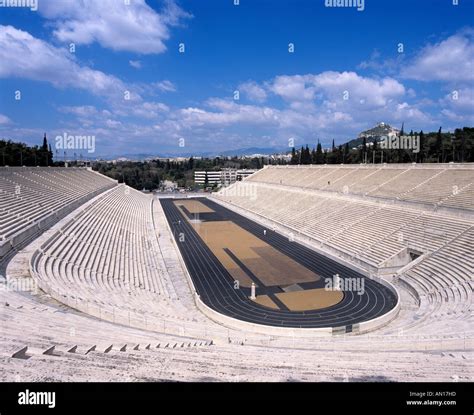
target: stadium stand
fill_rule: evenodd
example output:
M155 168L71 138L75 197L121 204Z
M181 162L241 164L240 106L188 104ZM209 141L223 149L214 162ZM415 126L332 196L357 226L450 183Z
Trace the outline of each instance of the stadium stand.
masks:
M1 167L0 172L0 210L1 214L0 225L0 260L12 249L19 246L22 242L36 235L88 200L108 189L116 186L117 182L90 170L84 169L77 169L13 167Z
M471 323L472 303L472 297L474 285L474 253L472 249L472 243L474 235L474 227L472 227L459 237L428 256L415 266L400 275L400 279L409 285L413 286L418 293L421 301L423 307L431 307L433 311L431 315L430 326L442 327L445 332L452 323L452 319L457 320L456 328L461 331L460 324L464 324L464 330L468 330Z
M129 321L135 317L145 323L146 327L150 328L154 318L159 321L166 319L172 323L182 323L190 320L184 312L178 313L176 309L186 310L179 301L172 302L174 289L162 260L152 216L153 198L124 185L118 185L83 210L45 242L33 256L31 271L39 286L58 300L80 310L113 321Z
M306 236L322 246L371 269L378 272L392 271L394 266L402 266L411 261L409 251L414 250L420 253L432 252L450 241L455 239L472 226L472 222L466 219L447 216L415 208L352 198L348 195L313 193L303 190L264 184L254 181L240 183L238 188L234 187L223 190L217 198L237 205L284 226L289 230ZM241 198L240 194L255 195Z
M0 170L2 220L1 235L10 248L4 258L7 279L0 279L0 381L103 380L193 380L274 381L279 380L472 381L473 332L472 327L472 296L474 272L472 198L473 169L468 166L389 166L384 167L343 166L267 168L215 195L212 200L285 235L292 234L307 245L365 269L368 276L378 275L391 280L400 292L402 306L397 318L375 332L327 337L266 335L249 326L224 326L201 312L161 204L155 199L86 169L20 168ZM16 185L21 185L21 196L14 194Z
M472 249L474 226L472 211L471 184L474 180L473 166L389 166L385 168L364 166L358 168L323 166L268 167L246 179L215 194L214 199L233 209L284 233L306 241L315 248L335 255L347 262L362 266L372 275L396 275L394 280L399 291L412 293L415 299L417 312L402 312L398 319L379 331L389 333L396 331L424 333L466 333L472 326L472 296L474 277L474 257ZM445 204L449 209L438 209Z
M473 167L468 165L441 164L437 165L395 165L391 164L380 167L365 165L355 168L351 166L291 166L266 168L248 178L249 182L276 184L302 188L368 196L376 198L387 198L443 206L460 209L474 210L473 185Z
M93 379L97 381L172 380L282 381L295 380L321 381L336 380L358 381L436 380L471 380L470 366L467 362L472 354L458 345L464 340L444 338L442 345L454 352L435 352L440 341L425 335L423 339L405 336L359 336L352 338L311 341L298 341L298 347L288 341L284 346L269 338L265 344L243 346L239 343L231 344L213 344L212 340L183 337L135 329L87 317L60 304L50 304L45 295L34 296L1 290L0 314L2 318L2 330L0 334L0 367L9 369L0 371L0 381L85 381ZM13 354L26 347L25 357L13 358ZM456 374L456 379L447 374L446 365ZM55 345L53 354L43 353ZM387 359L388 350L391 358Z

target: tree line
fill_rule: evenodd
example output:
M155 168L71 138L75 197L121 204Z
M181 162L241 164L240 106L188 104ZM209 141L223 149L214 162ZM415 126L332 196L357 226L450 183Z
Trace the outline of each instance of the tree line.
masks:
M299 149L292 148L290 164L336 164L383 163L407 163L412 162L429 163L474 162L474 128L465 127L457 130L452 133L443 133L441 128L436 132L427 133L411 131L408 136L413 138L418 135L419 147L416 152L411 149L392 149L382 148L380 141L375 139L369 142L366 138L362 138L362 144L354 148L350 148L348 143L336 147L333 139L332 148L323 150L320 143L311 150L307 144ZM399 135L404 136L405 134L402 130Z
M151 160L144 162L129 161L115 162L101 161L93 163L93 168L99 172L134 188L140 190L153 190L158 189L165 180L176 182L179 187L191 189L197 188L194 182L194 171L213 171L220 170L224 168L246 169L259 169L263 167L265 161L260 158L244 159L240 159L236 157L230 159L221 157L200 159L190 158L182 161L164 160Z
M266 164L331 164L388 163L399 163L420 162L425 163L474 162L474 128L465 127L446 134L440 130L425 134L421 130L418 134L412 131L408 135L419 136L420 145L419 152L399 149L382 149L379 141L375 140L368 142L366 138L356 147L350 148L349 143L336 146L334 140L330 149L323 149L320 142L311 150L308 145L292 149L290 159L265 157L243 158L234 157L196 158L190 157L181 161L169 160L152 160L143 162L131 161L114 162L106 161L92 161L92 167L101 173L139 190L156 190L166 180L176 182L179 187L195 189L194 171L199 170L211 171L225 168L246 169L260 169ZM0 162L2 166L63 166L63 162L53 160L53 153L45 135L41 146L32 146L7 140L0 140ZM80 165L80 162L74 161L70 165Z
M48 142L46 134L43 139L42 145L30 146L26 144L9 140L0 140L0 162L2 166L51 166L55 165L53 158L53 153L51 149L51 145Z

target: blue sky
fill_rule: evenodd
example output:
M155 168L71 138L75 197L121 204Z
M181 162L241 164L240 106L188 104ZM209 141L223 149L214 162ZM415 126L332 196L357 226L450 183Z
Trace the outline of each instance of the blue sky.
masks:
M407 129L428 131L474 125L474 0L460 0L457 6L450 0L411 1L365 0L363 12L351 7L326 7L326 0L241 0L237 7L232 0L166 1L146 0L89 0L38 0L38 11L16 7L0 7L0 136L30 143L40 143L43 132L47 132L53 144L57 135L94 135L96 146L90 157L140 153L186 154L251 147L282 147L320 141L326 145L345 142L381 120L398 127L404 122ZM184 43L185 53L179 53L179 43ZM289 43L294 44L294 53L289 53Z

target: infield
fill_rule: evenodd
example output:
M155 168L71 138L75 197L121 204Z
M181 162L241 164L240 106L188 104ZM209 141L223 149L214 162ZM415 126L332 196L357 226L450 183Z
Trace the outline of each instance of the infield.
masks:
M309 328L345 326L345 332L352 332L352 325L378 317L386 313L396 305L397 297L391 290L345 266L283 236L206 198L191 201L164 198L160 201L196 290L201 300L209 307L222 314L249 322L273 326ZM342 280L349 278L363 278L365 290L363 294L352 291L325 291L325 281L337 273ZM256 284L256 299L251 301L251 283Z

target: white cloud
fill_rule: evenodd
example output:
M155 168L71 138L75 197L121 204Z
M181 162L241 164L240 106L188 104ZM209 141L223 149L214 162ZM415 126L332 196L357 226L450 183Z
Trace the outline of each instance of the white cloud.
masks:
M172 112L174 126L178 126L183 131L193 131L197 128L210 131L220 128L228 131L235 127L242 131L254 129L267 132L274 137L284 137L297 136L307 140L314 140L314 135L350 138L381 120L398 126L403 122L410 123L414 129L433 122L430 116L417 105L407 101L415 95L393 78L378 79L360 76L354 72L335 72L330 71L317 74L279 76L269 81L259 84L249 81L252 87L264 90L268 99L272 93L282 98L286 105L282 109L267 105L245 105L232 100L225 100L218 98L207 99L204 106L194 106ZM344 90L350 94L346 101L343 96Z
M313 76L312 81L318 91L320 90L329 98L338 101L344 98L344 92L347 91L348 101L352 100L358 102L363 100L366 105L377 106L383 106L392 100L401 97L406 94L405 87L395 79L391 78L376 79L360 76L354 72L337 72L329 71Z
M451 121L465 124L462 126L474 124L474 88L463 88L451 92L441 99L439 103L442 109L441 112L445 117Z
M0 114L0 125L11 124L12 122L9 117L6 116L2 114Z
M50 83L59 88L77 88L108 99L117 102L124 101L124 92L130 90L130 101L140 100L139 96L128 87L119 79L103 72L79 65L67 51L53 46L42 40L35 38L27 32L17 29L11 26L0 26L0 78L22 78Z
M232 100L215 98L184 108L173 108L162 102L144 101L143 96L176 91L176 86L168 80L145 84L127 85L116 77L81 65L68 51L53 46L11 26L0 26L0 78L16 77L48 82L58 88L77 88L105 98L109 109L99 109L90 105L68 106L59 108L60 112L75 115L74 121L64 119L70 129L78 125L100 138L98 148L127 148L131 141L140 149L158 145L162 147L177 145L177 138L185 136L189 147L222 150L230 146L239 147L256 139L262 145L287 142L289 137L299 137L301 143L315 143L317 138L349 139L380 120L398 126L404 121L407 128L428 130L433 123L432 117L423 111L424 104L415 102L417 94L392 77L379 78L362 76L354 72L342 72L328 71L317 74L295 75L282 75L263 82L247 81L238 86L254 104L246 105ZM449 119L459 117L461 106L465 114L472 100L463 91L457 104L446 102L436 103L444 108L443 116ZM124 90L132 91L132 106L123 100ZM8 127L13 137L21 134L12 127ZM349 95L347 101L342 97L346 90ZM268 137L268 142L261 142L263 136ZM275 97L282 98L274 103Z
M157 118L162 115L170 111L169 107L165 104L157 102L144 102L139 105L134 106L132 110L131 109L131 114L138 117L149 119Z
M402 76L411 79L423 81L442 81L451 82L470 81L474 80L474 30L470 29L459 32L436 44L427 46L417 55L412 63L402 70Z
M313 75L295 75L293 76L277 76L270 85L270 91L288 101L295 102L313 100L315 97L316 89L313 84Z
M406 55L402 53L398 53L395 57L388 58L384 58L378 50L374 50L371 55L369 59L361 62L357 67L357 69L368 70L374 71L374 72L392 75L392 76L398 73L401 67L406 60Z
M100 110L93 106L65 106L58 108L60 112L73 115L83 124L102 123L102 120L107 120L107 125L112 126L116 126L119 121L111 118L112 117L126 119L124 118L136 117L146 119L157 119L165 115L170 112L170 108L166 104L158 102L140 102L134 104L133 107L124 109L120 107L114 108L110 111L105 109Z
M59 108L59 111L64 112L62 113L72 114L77 116L84 117L96 116L99 112L96 108L96 107L89 105L86 105L82 106L64 106Z
M265 101L267 97L267 94L264 88L260 86L255 82L251 81L249 81L239 85L238 90L244 92L249 99L253 101L261 103Z
M168 80L164 80L164 81L155 82L151 84L152 88L153 88L161 92L174 92L176 91L176 87L172 82Z
M130 66L131 66L136 69L140 69L142 68L142 64L141 61L137 60L130 60L129 62Z
M292 108L304 110L315 108L312 104L319 99L333 105L343 106L354 105L354 103L362 103L367 108L387 105L390 101L403 96L406 92L404 86L392 78L375 79L361 76L354 72L341 72L327 71L315 75L311 74L288 76L277 76L269 85L270 91L284 99ZM343 99L346 95L347 100Z
M60 42L73 42L77 44L90 44L97 42L103 47L118 51L127 51L145 54L152 54L163 53L166 49L165 43L170 37L169 28L180 24L182 20L192 16L177 6L173 0L166 1L164 9L159 13L146 4L145 0L131 0L128 5L124 0L40 0L39 12L46 18L52 20L53 34Z
M105 123L108 128L116 128L122 126L122 122L116 120L108 119L107 119Z
M190 107L178 111L178 118L183 126L190 128L195 126L214 125L231 125L236 123L255 124L274 124L278 122L278 117L279 111L268 107L263 107L251 105L240 105L232 101L215 98L208 101L208 105L217 111L208 111L200 108Z

